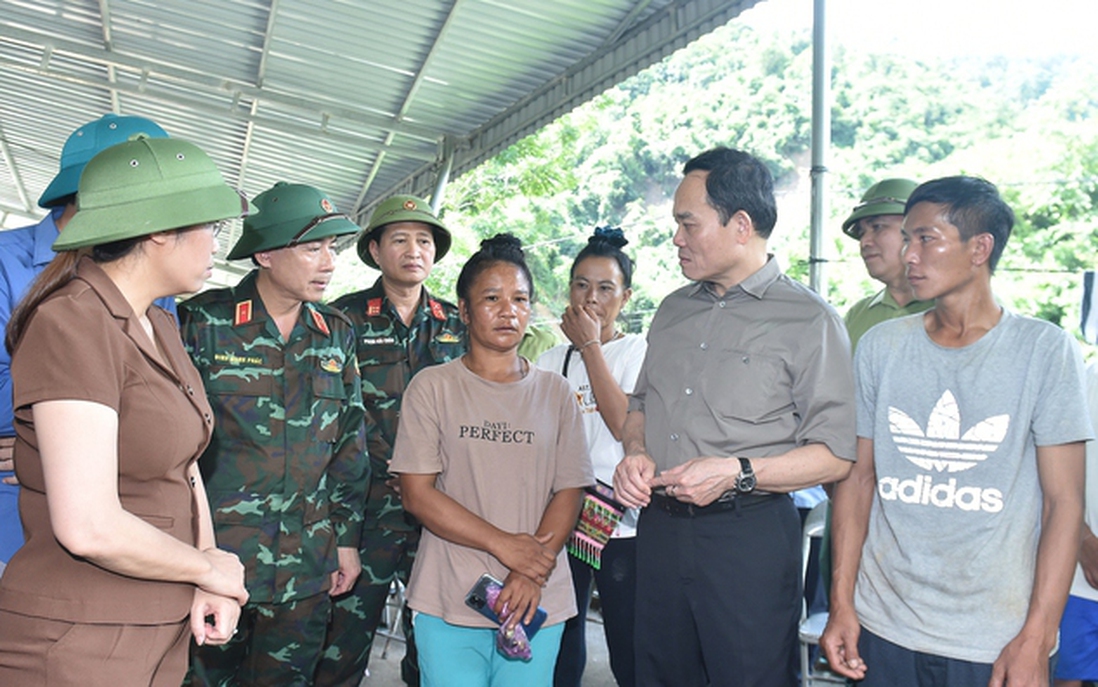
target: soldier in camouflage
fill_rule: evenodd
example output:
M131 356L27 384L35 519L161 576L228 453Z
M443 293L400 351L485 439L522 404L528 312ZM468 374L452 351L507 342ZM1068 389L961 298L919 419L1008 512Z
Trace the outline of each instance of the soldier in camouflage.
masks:
M326 648L317 675L317 687L357 687L363 676L391 583L398 578L406 584L419 538L420 525L404 512L392 475L387 470L396 435L402 395L413 375L423 368L460 357L465 351L465 329L453 304L430 296L423 285L435 262L447 254L452 236L423 200L412 196L397 196L380 203L358 243L359 256L366 264L381 270L381 276L370 289L345 296L334 303L354 322L367 416L367 440L373 475L366 507L366 520L360 545L363 573L351 593L336 600ZM418 686L418 669L407 608L401 610L407 647L401 670L405 683Z
M247 219L242 237L227 257L234 259L250 257L257 268L233 288L209 291L179 305L183 340L201 374L216 420L214 436L199 464L206 481L219 546L236 553L245 564L250 601L244 608L236 637L225 646L192 647L190 685L312 685L331 610L331 596L348 591L361 571L358 550L369 464L365 454L364 415L353 328L341 313L318 302L332 274L334 237L357 232L358 227L334 208L329 198L310 186L279 183L253 200L261 212Z

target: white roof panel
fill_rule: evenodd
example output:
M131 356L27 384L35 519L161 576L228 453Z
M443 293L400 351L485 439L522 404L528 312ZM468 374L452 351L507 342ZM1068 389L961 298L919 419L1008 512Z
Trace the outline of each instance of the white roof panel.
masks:
M616 83L729 20L761 0L140 0L0 0L0 227L17 226L43 214L34 202L56 172L63 141L75 128L109 111L152 117L171 134L195 142L214 157L228 180L253 196L280 180L307 182L326 190L340 208L364 220L377 202L397 191L430 196L446 155L451 155L454 174L462 172Z

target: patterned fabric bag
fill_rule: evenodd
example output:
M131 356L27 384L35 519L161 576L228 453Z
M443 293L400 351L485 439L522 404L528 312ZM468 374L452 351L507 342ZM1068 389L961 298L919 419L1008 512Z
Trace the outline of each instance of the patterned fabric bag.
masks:
M613 499L613 488L599 481L595 486L586 488L581 512L576 528L571 534L567 544L569 553L597 570L601 568L601 552L624 515L626 508Z
M569 553L597 570L601 568L601 552L624 515L626 508L613 499L613 488L601 482L597 482L594 486L585 488L585 495L580 516L576 528L571 534L567 544ZM562 374L567 380L571 357L576 350L575 346L570 346L565 356L562 367Z

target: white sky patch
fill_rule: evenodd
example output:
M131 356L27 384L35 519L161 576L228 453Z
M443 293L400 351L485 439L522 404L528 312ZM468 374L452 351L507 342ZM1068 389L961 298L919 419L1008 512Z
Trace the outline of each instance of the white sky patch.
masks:
M1098 23L1098 3L1094 0L827 0L827 27L834 45L844 45L847 49L895 53L917 57L994 56L1041 57L1059 55L1098 55L1098 41L1093 37ZM757 29L784 31L812 26L813 0L765 0L741 16L741 20Z

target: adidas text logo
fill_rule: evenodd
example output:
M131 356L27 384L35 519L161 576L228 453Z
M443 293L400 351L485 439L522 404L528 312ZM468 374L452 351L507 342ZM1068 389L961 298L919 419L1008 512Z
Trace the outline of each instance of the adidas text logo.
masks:
M956 508L966 511L983 511L989 513L997 513L1003 509L1003 493L995 488L965 487L958 488L956 478L950 478L948 482L935 484L931 475L919 475L911 479L901 480L894 477L885 477L878 481L878 494L882 500L895 501L916 505L931 505L942 508Z

